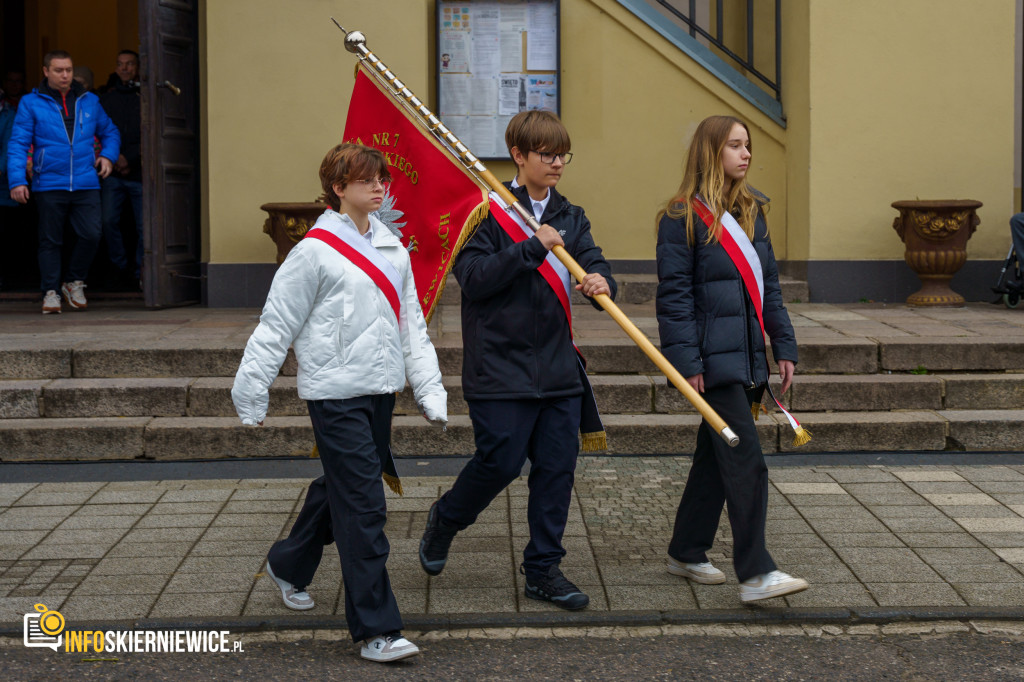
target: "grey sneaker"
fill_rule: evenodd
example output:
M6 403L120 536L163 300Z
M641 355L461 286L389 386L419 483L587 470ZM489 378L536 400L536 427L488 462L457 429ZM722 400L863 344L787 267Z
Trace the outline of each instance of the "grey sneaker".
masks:
M710 562L692 563L684 563L676 560L670 556L667 563L667 569L670 574L685 577L697 583L710 585L717 584L723 584L726 580L726 576L722 571L713 566Z
M86 310L87 306L87 302L84 293L85 284L79 280L78 281L68 282L64 283L61 289L70 306L74 309Z
M49 290L45 293L42 308L42 314L48 314L55 313L60 314L62 311L61 299L55 290Z
M362 645L360 653L361 657L367 660L383 663L393 662L414 656L419 653L419 649L415 644L404 638L400 632L392 632L366 640Z
M783 572L777 570L748 579L740 584L740 595L741 601L746 602L772 598L796 593L807 589L809 585L805 580L793 577Z
M281 591L283 601L286 607L295 610L310 610L316 605L310 595L304 590L297 590L294 585L274 575L268 560L265 566L266 573L277 585Z

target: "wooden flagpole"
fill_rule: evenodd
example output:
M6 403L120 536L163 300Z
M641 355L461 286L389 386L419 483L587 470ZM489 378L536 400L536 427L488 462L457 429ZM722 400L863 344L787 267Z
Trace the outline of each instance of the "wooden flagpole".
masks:
M446 152L455 157L482 184L496 193L536 232L541 227L531 211L522 206L516 198L419 98L414 95L381 60L367 48L365 35L358 31L347 32L333 17L331 19L345 35L345 48L368 65L367 70L401 106L415 114L416 118L442 145ZM592 298L605 310L699 412L714 430L732 447L739 443L738 436L611 299L608 295L600 294ZM556 246L551 250L578 282L587 274L562 246Z

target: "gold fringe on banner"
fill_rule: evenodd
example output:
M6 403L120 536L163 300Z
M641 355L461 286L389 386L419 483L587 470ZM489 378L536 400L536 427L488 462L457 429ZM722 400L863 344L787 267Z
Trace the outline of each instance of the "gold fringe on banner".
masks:
M472 235L481 222L489 215L490 201L485 199L467 217L459 238L453 247L452 252L456 255ZM447 278L453 265L455 258L453 257L448 260L437 292L432 301L429 309L425 314L425 321L429 324L443 293Z
M581 433L582 439L582 450L585 452L593 452L607 450L607 439L605 430L591 433Z
M795 431L793 446L796 447L804 445L811 441L813 435L801 425Z
M319 454L318 447L317 445L314 445L310 455L311 458L319 458Z
M751 411L753 419L755 422L759 420L760 413L763 408L762 404L758 402L753 402L751 405Z

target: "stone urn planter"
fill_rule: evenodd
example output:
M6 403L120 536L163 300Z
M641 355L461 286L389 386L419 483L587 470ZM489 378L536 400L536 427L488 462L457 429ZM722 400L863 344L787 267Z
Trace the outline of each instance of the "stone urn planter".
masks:
M920 279L923 287L908 298L906 303L917 306L962 306L966 300L950 288L949 281L966 261L966 244L980 222L975 211L984 204L973 200L907 200L891 203L901 214L894 221L893 226L905 245L905 261Z
M296 243L301 240L320 215L326 210L328 204L320 202L311 202L305 203L297 202L295 203L270 203L264 204L259 208L269 214L264 224L263 230L275 243L278 249L276 259L279 266Z

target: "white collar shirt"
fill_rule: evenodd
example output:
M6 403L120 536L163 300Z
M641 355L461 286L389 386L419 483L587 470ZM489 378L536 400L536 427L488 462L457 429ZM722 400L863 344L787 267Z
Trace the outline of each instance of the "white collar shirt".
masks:
M544 199L538 201L530 197L531 208L537 221L540 221L541 217L546 209L546 207L550 200L552 195L551 191L549 190L544 198ZM516 177L512 181L511 185L513 189L520 187Z

